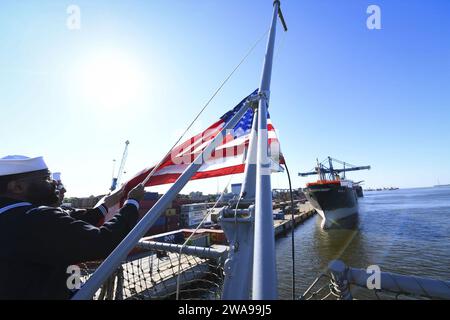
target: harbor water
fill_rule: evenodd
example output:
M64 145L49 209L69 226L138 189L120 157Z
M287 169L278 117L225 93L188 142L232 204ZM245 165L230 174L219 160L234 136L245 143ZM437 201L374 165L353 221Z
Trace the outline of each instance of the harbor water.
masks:
M320 225L320 218L318 214L295 229L295 249L296 295L301 295L321 272L325 272L329 262L334 259L339 259L345 262L348 266L365 269L371 265L378 265L382 271L450 281L450 187L436 187L432 188L404 189L385 191L365 192L365 197L359 199L359 216L341 229L321 230ZM292 299L292 269L291 238L290 234L283 238L279 238L276 245L279 291L279 299ZM362 298L371 298L362 293Z

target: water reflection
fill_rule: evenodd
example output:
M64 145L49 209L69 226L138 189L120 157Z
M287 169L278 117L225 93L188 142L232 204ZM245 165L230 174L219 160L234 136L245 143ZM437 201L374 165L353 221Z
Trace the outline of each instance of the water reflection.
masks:
M360 220L358 215L355 215L339 221L339 225L330 229L324 230L321 228L319 219L316 220L313 236L314 238L312 250L318 255L320 263L319 266L321 272L325 272L330 261L337 259L342 260L346 263L352 263L349 259L356 253L359 257L365 251L359 227ZM354 252L356 250L359 252Z

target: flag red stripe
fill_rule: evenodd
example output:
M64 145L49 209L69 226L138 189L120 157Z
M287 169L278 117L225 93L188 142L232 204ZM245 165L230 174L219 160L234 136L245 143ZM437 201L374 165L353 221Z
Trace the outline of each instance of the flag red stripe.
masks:
M190 180L195 180L209 178L213 177L224 176L234 174L243 173L245 169L245 164L241 164L235 166L227 167L219 169L201 172L197 172ZM171 183L174 183L180 176L180 174L165 174L163 175L155 176L151 178L149 182L146 186L153 186Z

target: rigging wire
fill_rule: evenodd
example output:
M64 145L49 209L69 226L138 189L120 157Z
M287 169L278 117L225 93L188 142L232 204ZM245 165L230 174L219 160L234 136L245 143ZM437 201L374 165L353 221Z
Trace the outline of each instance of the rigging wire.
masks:
M255 43L241 60L238 64L222 83L203 107L172 147L168 152L146 177L143 182L144 186L148 182L162 162L167 158L172 150L182 139L204 111L221 90L228 81L244 62L253 51L259 43L263 40L270 30L269 27L263 34ZM180 279L181 257L183 249L193 236L198 230L217 205L222 198L231 181L234 174L232 174L227 185L218 199L214 205L212 209L209 210L209 214L206 214L201 223L197 227L194 231L183 244L180 250L177 283L176 301L179 299L180 287ZM239 204L240 198L237 202L235 210L235 224L237 221L237 208Z
M145 185L165 159L167 158L172 150L182 139L193 125L208 106L221 90L228 81L245 61L250 55L259 43L263 40L270 30L269 27L262 35L254 44L248 51L245 55L233 70L221 84L185 130L163 158L152 170L147 176L142 183ZM180 284L180 277L181 257L183 249L191 238L197 232L200 227L215 208L224 195L225 191L229 185L234 174L230 178L230 179L227 185L218 199L214 205L212 209L209 210L210 213L205 216L202 221L187 240L185 241L180 250L179 261L179 267L177 281L177 286L176 299L179 300Z
M285 160L284 166L288 177L290 194L291 204L291 217L292 221L291 236L291 245L292 249L291 253L292 263L292 300L296 300L295 283L296 283L295 278L295 237L294 239L295 227L294 206L292 187L290 175L287 165Z
M200 116L205 110L212 101L222 89L228 81L234 74L239 68L247 59L256 47L265 37L268 33L270 29L268 29L254 44L233 70L226 78L206 103L189 125L179 138L173 145L166 154L147 176L143 182L144 186L154 174L159 167L165 159L169 156L171 152L178 144L183 138Z

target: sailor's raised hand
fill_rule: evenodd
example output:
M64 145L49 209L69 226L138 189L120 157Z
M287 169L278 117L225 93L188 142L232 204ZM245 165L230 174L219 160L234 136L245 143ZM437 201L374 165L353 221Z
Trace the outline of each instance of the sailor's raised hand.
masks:
M145 188L144 184L141 183L131 190L128 195L128 199L132 199L138 201L138 202L142 200L144 196L145 192Z
M103 202L106 207L110 208L117 204L123 196L123 189L119 189L121 190L117 190L110 194L106 196L105 195L104 202Z

